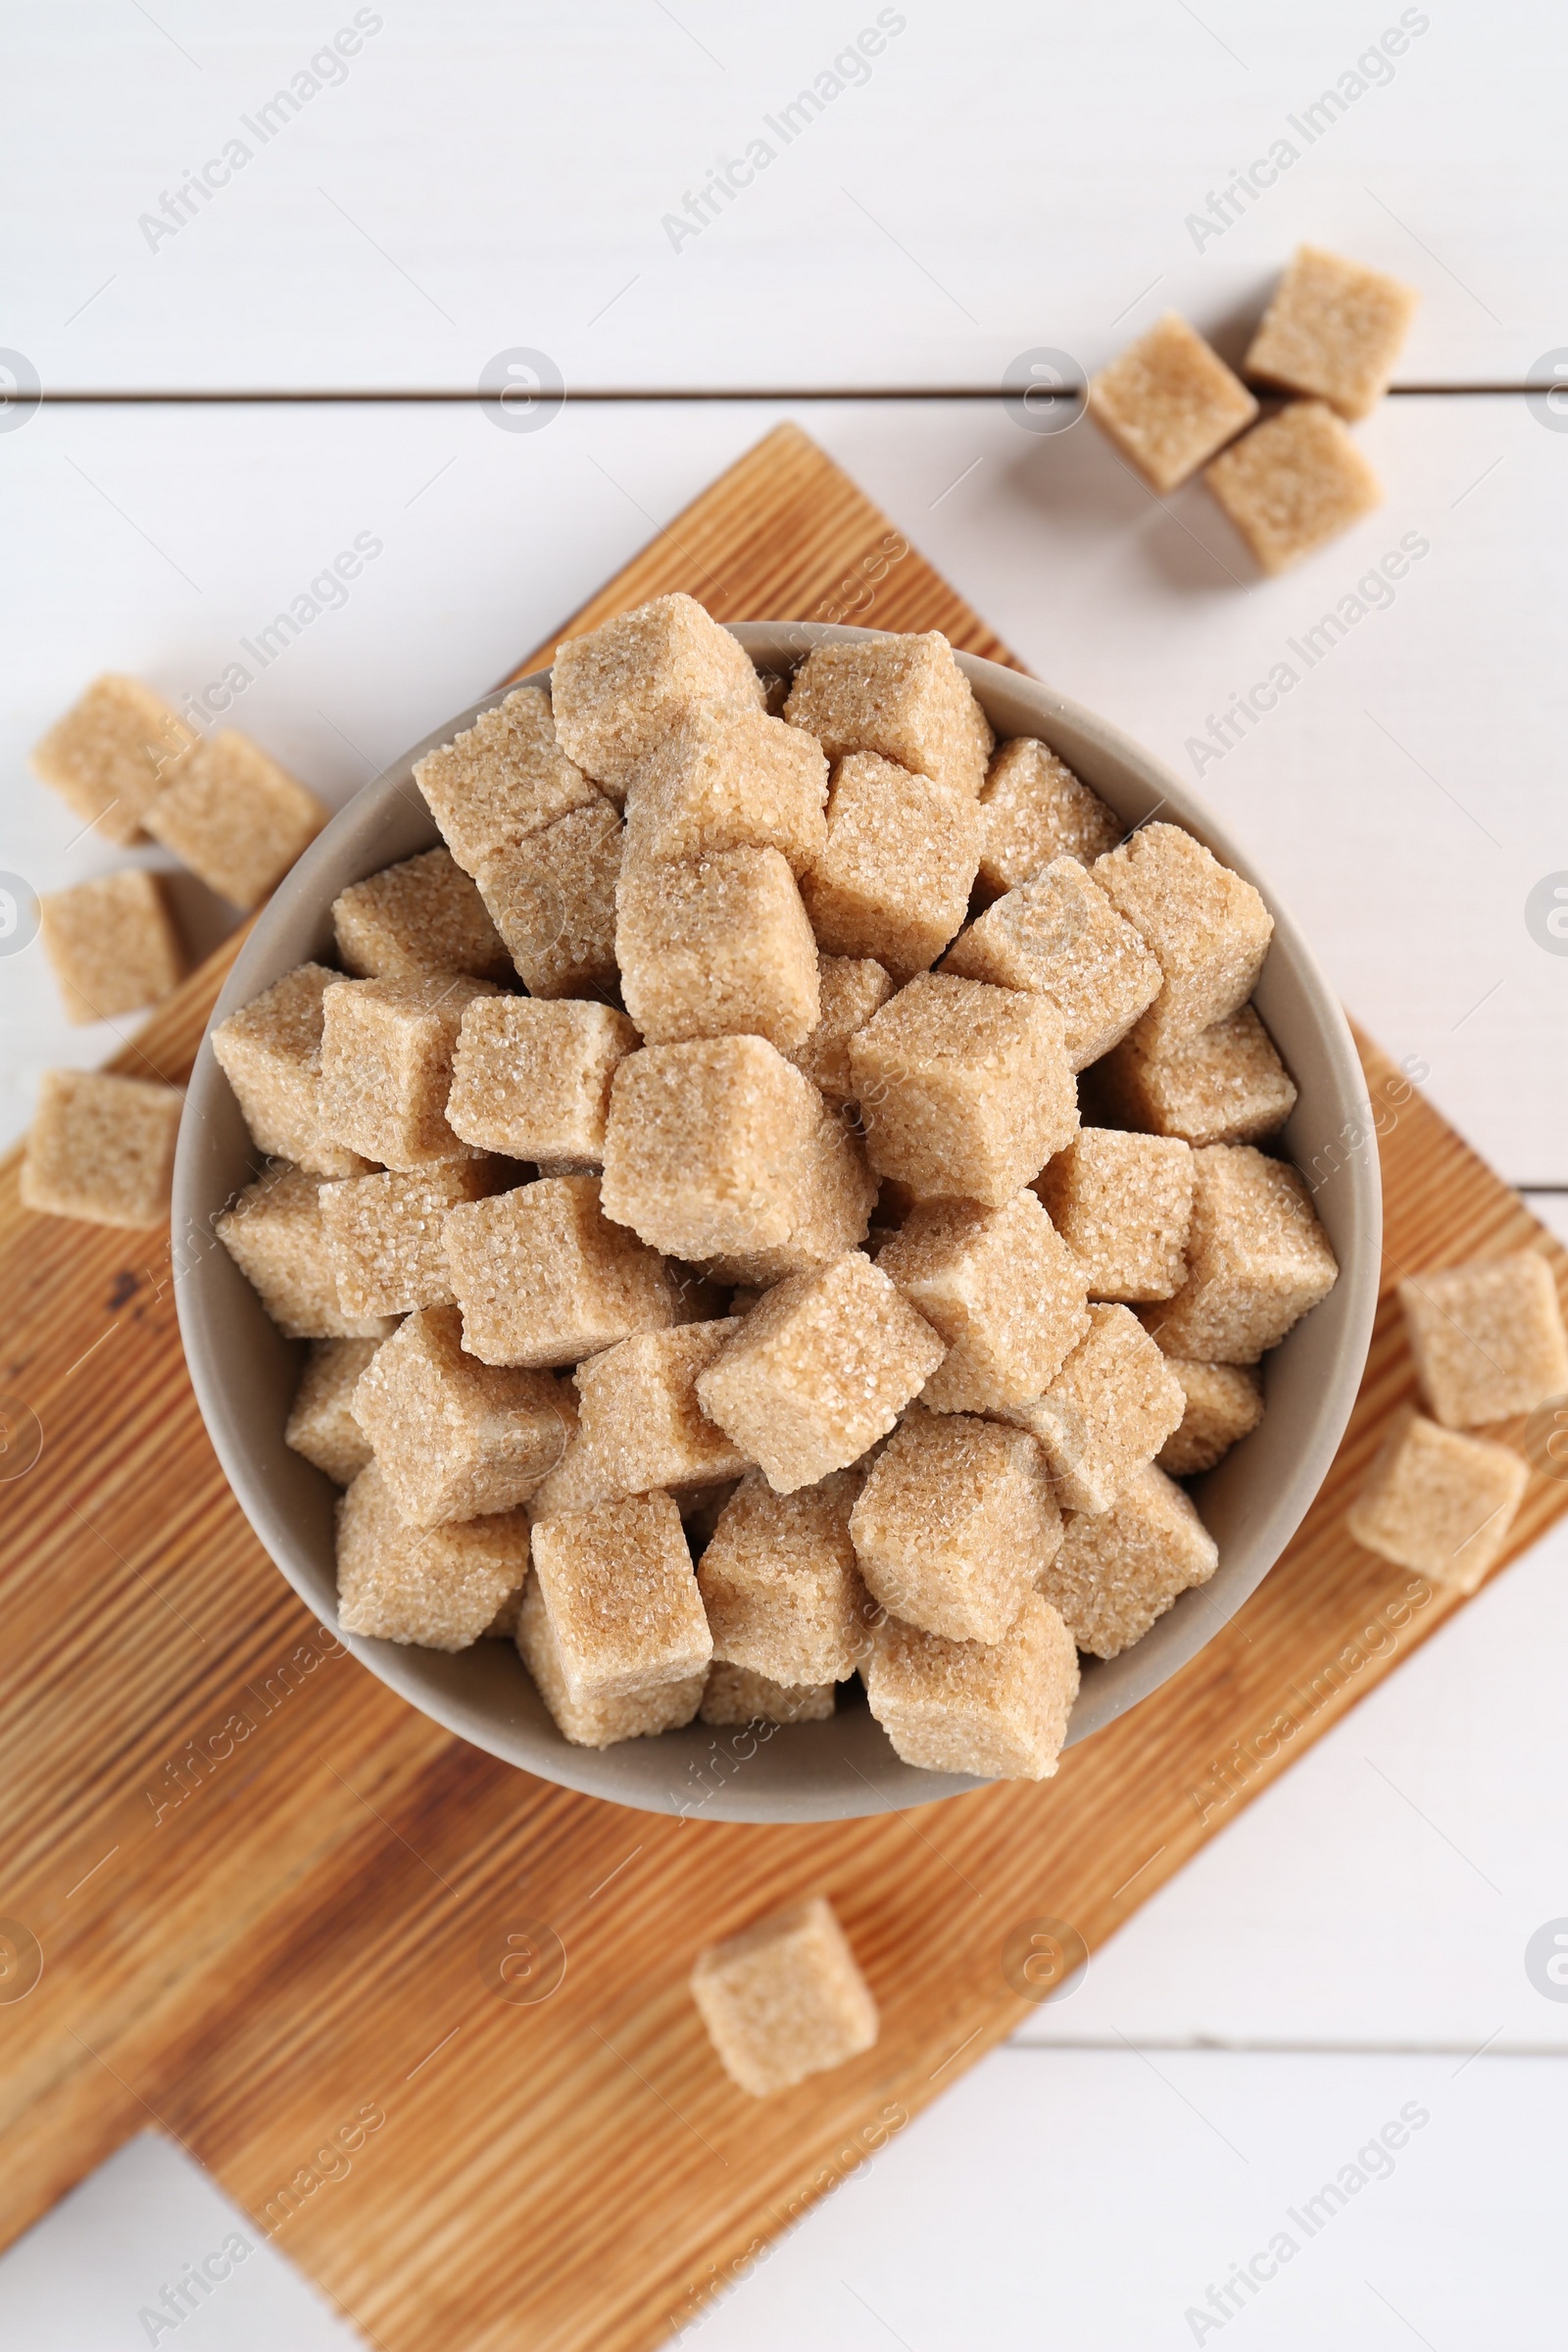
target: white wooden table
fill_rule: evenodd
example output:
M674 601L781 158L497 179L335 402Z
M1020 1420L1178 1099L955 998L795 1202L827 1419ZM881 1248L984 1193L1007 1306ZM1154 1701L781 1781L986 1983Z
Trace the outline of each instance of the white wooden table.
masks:
M1527 894L1568 861L1563 666L1568 442L1538 383L1567 335L1568 229L1550 172L1568 32L1544 3L1281 15L1258 0L1143 0L1111 17L1051 4L751 14L708 0L603 0L575 11L276 6L248 27L202 0L88 0L4 21L3 340L48 396L0 411L2 868L44 891L121 862L25 775L25 748L98 667L129 668L183 703L366 529L383 553L234 703L238 722L333 802L480 691L780 415L812 431L1037 669L1200 779L1301 916L1345 1001L1502 1173L1568 1230L1567 964L1526 929ZM1568 1907L1568 1539L1512 1569L1137 1916L1088 1973L776 2250L701 2329L711 2347L1190 2344L1239 2326L1256 2346L1556 2341L1568 2012L1526 1976L1526 1941ZM1424 295L1396 393L1361 431L1389 500L1358 531L1284 581L1258 583L1200 488L1152 500L1084 425L1048 437L1021 429L996 393L1009 364L1048 347L1089 369L1171 302L1236 354L1277 267L1303 234L1396 270ZM1218 760L1195 751L1217 713L1408 532L1430 551L1245 742ZM0 958L5 1134L20 1132L41 1067L102 1059L112 1033L66 1028L36 949ZM1285 2220L1410 2102L1428 2116L1396 2164L1312 2235ZM474 394L523 353L568 396L537 431L502 430ZM1228 224L1211 201L1283 137L1299 152ZM190 886L181 901L199 943L228 918ZM1282 2228L1301 2249L1260 2285Z

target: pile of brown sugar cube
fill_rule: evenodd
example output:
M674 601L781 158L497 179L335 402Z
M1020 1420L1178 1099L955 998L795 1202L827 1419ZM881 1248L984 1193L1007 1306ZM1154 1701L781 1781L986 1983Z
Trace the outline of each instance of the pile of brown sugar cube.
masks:
M446 844L356 883L333 907L339 970L307 963L223 1023L213 1042L268 1167L220 1220L222 1238L283 1332L313 1341L287 1441L340 1485L340 1625L356 1634L456 1651L489 1634L512 1638L564 1737L595 1747L683 1725L817 1720L856 1673L900 1757L936 1770L1039 1779L1054 1771L1085 1652L1113 1658L1218 1562L1183 1479L1208 1469L1263 1413L1258 1362L1334 1285L1337 1265L1300 1176L1271 1151L1297 1092L1250 1000L1273 928L1258 892L1169 822L1132 832L1039 740L1000 746L940 633L817 646L774 690L697 602L667 595L560 648L551 688L520 686L415 770Z

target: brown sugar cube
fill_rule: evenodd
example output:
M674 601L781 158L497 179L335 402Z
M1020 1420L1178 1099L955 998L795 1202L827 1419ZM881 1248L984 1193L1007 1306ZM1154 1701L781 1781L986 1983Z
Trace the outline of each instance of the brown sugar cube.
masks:
M328 1339L314 1341L284 1431L284 1442L341 1488L348 1487L372 1457L372 1448L353 1412L353 1397L361 1377L368 1368L381 1343L368 1339Z
M109 840L124 846L140 838L142 816L158 792L200 739L184 720L152 690L133 678L109 672L93 681L71 710L44 735L29 756L34 773L64 799L72 810Z
M615 986L615 890L620 868L623 829L614 809L602 798L536 832L515 847L484 859L476 876L484 904L531 996L552 999L608 992Z
M1155 1136L1180 1138L1192 1145L1258 1143L1281 1130L1297 1101L1297 1090L1262 1023L1250 1004L1190 1039L1175 1041L1150 1053L1134 1038L1117 1045L1096 1071L1094 1085L1111 1114Z
M850 1518L852 1537L869 1593L901 1621L951 1640L993 1643L1001 1640L1061 1543L1061 1521L1040 1447L1025 1432L970 1416L918 1414L900 1424L871 1469Z
M601 1213L599 1180L586 1176L544 1180L448 1211L445 1232L452 1286L464 1314L464 1345L484 1362L542 1368L569 1364L641 1331L667 1329L680 1319L675 1286L659 1255Z
M671 593L616 616L587 636L564 641L557 651L553 673L553 702L558 740L570 759L618 802L670 729L697 705L762 712L763 685L739 643L688 595Z
M740 848L678 863L638 865L623 869L617 893L615 952L627 1012L650 1046L730 1035L760 1035L785 1052L804 1044L820 1015L816 944L790 868L777 849Z
M1461 1429L1522 1413L1568 1389L1568 1347L1554 1279L1547 1260L1530 1250L1492 1259L1422 1273L1399 1282L1398 1295L1425 1402L1436 1420L1448 1429Z
M1122 846L1095 862L1091 875L1120 914L1143 937L1163 974L1163 988L1134 1033L1145 1048L1194 1037L1245 1004L1260 972L1273 931L1273 919L1259 894L1179 826L1157 822L1141 827Z
M896 978L906 978L931 963L963 923L979 856L978 823L973 799L954 786L906 771L871 752L845 757L834 769L827 810L827 840L821 855L801 884L802 896L819 946L832 955L879 960Z
M1186 1493L1152 1463L1138 1472L1111 1509L1100 1515L1067 1514L1063 1544L1039 1587L1043 1597L1059 1611L1078 1648L1110 1659L1138 1641L1184 1591L1206 1582L1218 1566L1218 1548Z
M960 934L939 967L944 972L1048 998L1061 1013L1068 1064L1075 1073L1102 1057L1154 1003L1163 982L1160 966L1136 930L1118 914L1078 860L1063 857L1034 879L1004 895Z
M1327 1295L1339 1277L1335 1255L1298 1170L1250 1147L1210 1146L1194 1152L1195 1185L1186 1282L1167 1303L1141 1310L1144 1323L1166 1355L1252 1365Z
M941 1200L919 1204L878 1253L877 1267L949 1346L947 1353L922 1390L920 1400L932 1413L982 1412L1034 1398L1046 1389L1088 1327L1085 1283L1080 1269L1033 1192L1023 1191L998 1210L969 1201Z
M1206 342L1174 312L1167 312L1137 341L1090 380L1088 410L1108 439L1152 489L1163 496L1174 490L1258 415L1258 402Z
M212 1049L234 1093L254 1143L263 1152L291 1159L314 1173L340 1178L366 1172L371 1163L366 1157L326 1139L320 1126L320 1079L324 991L342 979L338 972L313 962L293 970L219 1026L212 1034Z
M1259 1377L1251 1368L1168 1357L1169 1367L1181 1384L1186 1400L1182 1420L1155 1457L1157 1466L1172 1478L1186 1478L1206 1472L1260 1422L1264 1408Z
M805 731L752 710L700 705L687 710L667 733L653 742L627 800L627 862L683 860L738 848L774 848L798 876L813 863L824 846L828 766L818 744Z
M485 1198L503 1188L514 1173L494 1160L446 1161L424 1169L377 1172L321 1186L318 1200L342 1309L353 1317L396 1314L454 1303L443 1235L446 1211L457 1203Z
M699 1718L710 1727L743 1727L759 1721L784 1725L831 1719L835 1711L836 1693L834 1683L811 1686L783 1685L750 1669L714 1660L709 1671Z
M457 863L470 875L564 815L594 805L603 797L558 744L549 692L537 687L519 687L442 747L417 761L413 774Z
M435 974L404 979L340 981L323 992L318 1103L320 1129L330 1140L389 1168L410 1169L452 1158L475 1156L474 1148L456 1137L444 1116L463 1013L475 997L497 995L494 984L467 976Z
M515 1643L544 1703L564 1739L571 1744L599 1748L683 1727L696 1716L707 1685L704 1672L629 1693L607 1697L575 1695L565 1680L557 1640L537 1577L529 1579L522 1592L515 1619Z
M667 1330L638 1334L579 1363L573 1377L580 1400L577 1480L592 1476L599 1489L594 1501L663 1489L687 1489L734 1480L749 1466L748 1458L703 1411L696 1395L696 1381L722 1349L737 1326L728 1318L683 1324Z
M461 1316L450 1306L414 1311L378 1351L355 1395L353 1411L372 1448L398 1516L409 1526L424 1528L510 1511L526 1501L560 1460L574 1429L575 1415L568 1388L546 1371L493 1367L479 1362L463 1348Z
M246 911L262 902L329 820L325 807L242 733L224 729L199 744L172 774L142 814L145 828L220 896Z
M597 1700L624 1696L705 1673L711 1655L711 1642L676 1505L665 1493L609 1501L583 1511L533 1521L533 1566L567 1688L575 1697Z
M463 972L494 979L511 978L514 964L473 881L456 862L448 849L439 848L385 868L342 893L331 906L337 950L345 971L356 976L399 978L422 974Z
M1030 881L1060 858L1071 857L1087 864L1115 846L1126 830L1120 818L1040 740L1020 736L1002 744L994 755L979 799L981 848L975 887L988 902Z
M953 1641L889 1618L876 1637L867 1677L869 1707L903 1761L918 1767L990 1779L1045 1779L1054 1775L1080 1681L1076 1648L1058 1611L1031 1591L999 1643Z
M268 1314L289 1338L386 1338L395 1326L391 1315L349 1315L339 1300L335 1270L319 1203L322 1178L285 1162L271 1167L238 1195L233 1204L215 1220L215 1230L258 1294Z
M645 1242L697 1265L728 1253L769 1250L787 1242L801 1215L800 1161L810 1152L824 1117L820 1099L808 1082L762 1038L742 1036L646 1048L620 1061L612 1078L605 1149L605 1214L635 1231Z
M1192 1152L1181 1140L1083 1126L1074 1142L1046 1165L1034 1188L1095 1299L1127 1302L1171 1298L1184 1281L1195 1179Z
M43 1072L21 1168L20 1199L26 1209L106 1226L138 1229L160 1226L170 1214L173 1159L184 1096L179 1088L105 1073L62 1069Z
M1356 1542L1394 1563L1432 1577L1440 1586L1473 1593L1500 1554L1529 1480L1529 1467L1520 1456L1498 1443L1447 1430L1406 1406L1397 1413L1362 1491L1347 1516L1347 1526Z
M787 1494L775 1494L760 1472L747 1476L722 1511L698 1566L698 1581L713 1639L715 1659L786 1686L827 1686L853 1675L880 1613L865 1591L850 1531L850 1516L862 1483L855 1471L837 1472Z
M602 1161L612 1078L618 1063L638 1046L637 1030L626 1016L609 1005L591 1002L504 997L474 1000L464 1010L445 1115L455 1134L473 1147L540 1163L541 1174L584 1172Z
M881 1176L899 1178L918 1195L967 1198L1000 1208L1071 1140L1078 1128L1076 1091L1066 1055L1061 1015L1051 1001L950 975L920 975L891 999L850 1042L849 1054L871 1167Z
M1383 503L1382 484L1346 427L1327 406L1302 400L1251 430L1205 468L1203 480L1265 574L1277 574L1351 526Z
M849 1041L894 993L894 983L882 966L871 958L851 958L819 954L817 959L819 990L819 1019L809 1035L786 1056L817 1087L830 1106L843 1109L855 1097L847 1051Z
M1004 1408L1004 1417L1028 1431L1040 1442L1061 1506L1079 1513L1098 1514L1109 1510L1140 1468L1152 1461L1184 1416L1186 1394L1158 1348L1125 1305L1095 1303L1089 1309L1090 1329L1043 1396L1030 1402Z
M699 1955L690 1980L692 1995L722 2067L739 2088L762 2098L844 2063L874 2045L879 2032L878 2009L830 1904L820 1895L779 1909Z
M972 801L981 790L995 738L984 713L945 636L935 630L919 634L891 634L860 643L817 645L797 673L785 706L786 720L815 736L830 761L858 754L875 754L905 769L947 786Z
M1367 416L1384 394L1420 299L1412 289L1386 274L1312 246L1301 245L1283 274L1243 363L1250 376L1301 396L1324 400L1344 417L1353 422Z
M878 1186L866 1163L863 1148L850 1126L819 1102L814 1125L789 1172L794 1206L788 1242L752 1250L721 1253L708 1260L708 1273L716 1284L750 1284L763 1291L792 1274L819 1269L865 1240Z
M852 1250L819 1271L791 1276L775 1285L744 1318L720 1356L697 1381L701 1406L763 1471L775 1492L787 1494L854 1462L893 1427L898 1415L935 1369L945 1349L939 1337L901 1298L891 1282L859 1252Z
M184 974L187 960L158 877L140 868L130 868L38 899L42 943L61 991L68 1019L78 1026L153 1004L170 992Z
M337 1506L338 1625L341 1632L452 1652L468 1647L484 1635L507 1598L525 1581L528 1562L528 1519L521 1508L428 1530L407 1526L398 1514L380 1465L373 1459L357 1477Z

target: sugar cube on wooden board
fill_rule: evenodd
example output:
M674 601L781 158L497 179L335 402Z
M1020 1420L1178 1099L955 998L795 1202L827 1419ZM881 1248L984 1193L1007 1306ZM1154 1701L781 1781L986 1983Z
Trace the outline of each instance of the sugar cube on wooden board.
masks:
M1568 1391L1568 1341L1551 1267L1543 1256L1529 1250L1405 1277L1398 1285L1398 1295L1423 1395L1434 1417L1446 1428L1467 1428L1530 1410L1552 1396Z
M44 1072L21 1168L20 1195L24 1207L106 1226L139 1229L160 1226L170 1214L174 1151L184 1099L181 1089L109 1073L55 1070Z
M820 1895L776 1911L699 1954L690 1979L692 1994L721 2064L740 2088L760 2098L789 2087L814 2074L839 2065L874 2045L880 2028L877 2007L830 1904Z
M172 990L185 973L187 959L159 877L141 868L130 867L38 899L41 941L62 994L68 1018L76 1025L107 1019L155 1004Z
M1407 1406L1395 1418L1362 1491L1347 1516L1347 1526L1355 1540L1384 1558L1430 1576L1439 1584L1467 1593L1476 1590L1500 1552L1529 1478L1529 1466L1521 1456L1498 1443L1445 1428Z

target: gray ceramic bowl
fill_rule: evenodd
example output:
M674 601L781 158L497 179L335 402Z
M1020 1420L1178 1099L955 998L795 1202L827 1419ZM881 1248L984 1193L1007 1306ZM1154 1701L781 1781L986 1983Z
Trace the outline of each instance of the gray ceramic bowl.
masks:
M1047 688L991 662L958 657L1000 737L1040 735L1132 826L1154 812L1184 825L1264 893L1277 926L1256 1000L1300 1091L1285 1140L1299 1166L1327 1171L1314 1196L1341 1263L1338 1287L1266 1361L1266 1418L1198 1488L1199 1507L1220 1545L1220 1565L1211 1583L1183 1596L1139 1644L1111 1662L1087 1662L1069 1739L1084 1739L1167 1681L1245 1601L1280 1554L1324 1479L1352 1406L1369 1343L1380 1263L1381 1200L1365 1084L1346 1021L1301 937L1272 890L1184 784L1118 730ZM631 1806L703 1818L769 1822L845 1818L928 1802L983 1784L904 1766L865 1708L858 1682L841 1687L841 1711L829 1722L780 1729L769 1739L692 1728L597 1751L567 1745L556 1730L510 1644L486 1642L453 1656L351 1636L346 1641L365 1665L430 1717L484 1749L544 1779ZM304 1346L282 1339L212 1232L215 1218L261 1164L206 1039L189 1089L173 1181L178 1311L194 1390L219 1458L260 1541L320 1621L334 1624L333 1488L281 1441ZM303 960L332 955L331 902L348 884L436 844L439 834L411 777L415 761L502 698L496 693L453 719L358 795L307 852L261 915L215 1008L214 1025ZM828 625L755 623L734 631L760 668L784 669L815 643L861 640L875 632Z

